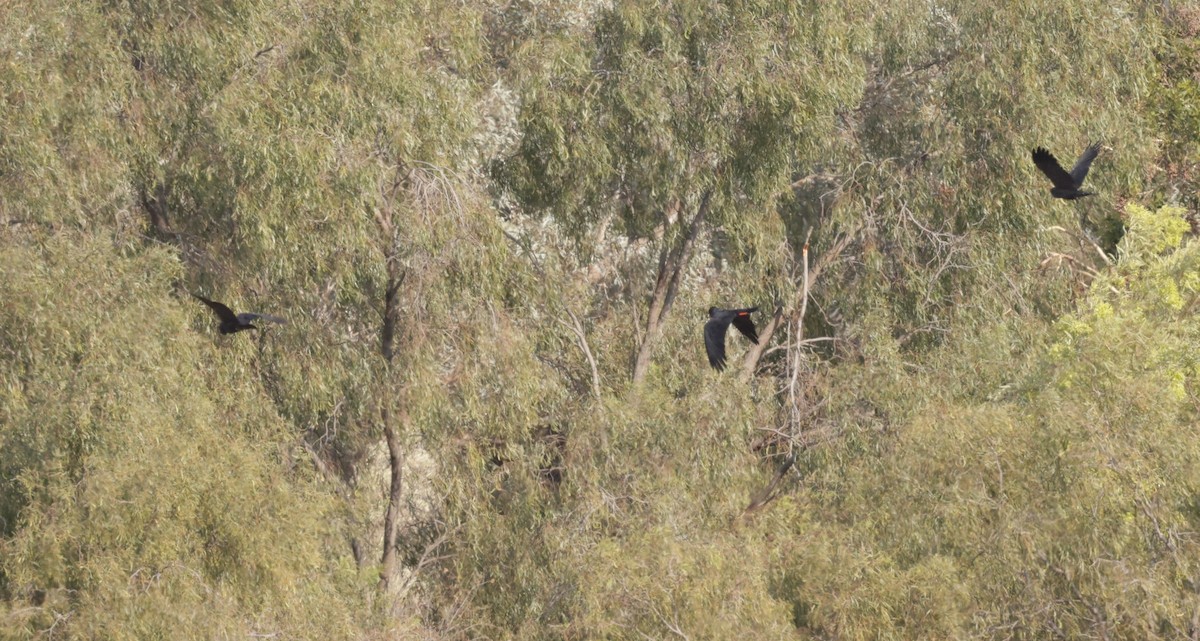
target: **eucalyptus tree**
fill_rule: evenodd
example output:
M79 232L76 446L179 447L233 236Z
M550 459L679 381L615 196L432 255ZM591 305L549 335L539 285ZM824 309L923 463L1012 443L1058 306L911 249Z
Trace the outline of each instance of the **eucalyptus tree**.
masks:
M712 3L683 0L663 3L617 2L597 14L594 29L581 37L549 37L513 56L520 82L522 138L517 152L498 166L496 175L526 215L548 214L586 248L611 227L626 239L634 255L627 297L637 305L639 321L631 362L632 381L641 384L650 370L656 346L696 254L720 231L730 257L742 261L758 231L744 221L761 219L787 191L795 161L812 152L832 123L833 105L852 91L854 77L840 78L836 67L847 55L818 40L828 30L846 28L844 24L820 25L822 12L805 2Z
M1196 484L1187 427L1195 423L1193 332L1194 262L1178 213L1114 206L1142 193L1156 153L1169 184L1187 187L1194 136L1188 13L1121 3L815 2L387 2L59 3L25 0L0 15L0 273L0 630L78 638L168 636L422 637L661 638L1112 636L1119 623L1140 637L1182 635L1195 609L1189 495ZM1090 136L1121 140L1084 207L1131 222L1116 265L1086 270L1081 310L1051 324L1072 301L1071 280L1046 266L1065 261L1070 205L1049 201L1027 153L1035 145L1064 148ZM715 385L702 353L704 310L721 300L763 307L759 346L749 347L739 369L751 385ZM203 341L211 317L190 292L259 303L290 321L248 341Z
M466 300L468 292L503 288L505 270L495 268L503 247L477 183L477 166L488 147L486 95L490 82L478 31L482 8L471 4L439 7L410 3L371 2L350 4L237 2L194 8L151 1L105 4L102 15L123 49L127 83L125 126L132 151L134 210L143 216L151 238L174 245L187 264L186 280L211 292L247 292L288 317L296 331L261 342L258 369L265 392L294 428L314 466L343 487L354 559L365 566L367 554L378 555L382 586L398 571L396 553L407 451L419 447L419 398L429 399L440 384L441 349L459 323L434 328L405 320L431 313L457 320L453 304ZM374 500L378 441L385 445L384 501ZM383 528L379 545L362 541L366 524Z
M1062 310L1071 300L1061 279L1025 268L1075 244L1071 235L1057 231L1077 229L1075 206L1047 202L1028 151L1036 146L1069 147L1087 139L1120 135L1122 153L1106 160L1105 174L1091 176L1102 196L1082 205L1105 217L1119 216L1113 202L1142 188L1142 169L1153 155L1148 114L1140 108L1155 80L1154 47L1162 28L1155 16L1130 3L1103 7L1081 4L1072 12L1051 3L987 6L947 1L900 3L875 13L877 41L866 57L870 71L860 103L840 115L847 128L832 156L840 161L803 188L807 195L834 189L831 223L839 230L862 230L848 252L871 269L840 269L817 296L824 309L836 304L840 313L832 324L872 352L895 340L905 352L938 346L960 319L982 324L1005 308ZM815 216L814 205L796 205L806 218Z
M484 98L473 7L424 8L410 3L367 3L342 6L278 7L274 11L291 12L244 60L249 69L224 87L205 112L210 144L193 151L192 161L214 161L227 207L197 212L198 234L217 251L235 256L241 272L259 275L252 287L289 292L287 303L306 310L309 339L271 352L271 389L281 412L298 426L318 461L355 496L361 479L374 489L374 442L383 438L387 475L380 545L353 543L360 564L365 550L378 550L380 584L387 587L398 570L396 551L408 455L418 444L416 387L438 385L438 344L450 328L432 327L409 320L430 315L457 318L446 307L467 288L491 286L496 279L459 280L463 270L486 275L497 256L489 220L473 185L473 167L481 119L474 107ZM376 523L377 508L358 505L350 508L354 521ZM211 233L210 225L230 231L232 236Z

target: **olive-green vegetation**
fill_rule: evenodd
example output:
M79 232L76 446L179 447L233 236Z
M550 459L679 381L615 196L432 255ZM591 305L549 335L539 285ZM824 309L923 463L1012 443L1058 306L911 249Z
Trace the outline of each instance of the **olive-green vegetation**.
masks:
M1069 0L986 3L951 0L386 1L230 0L217 3L15 0L0 10L0 639L1184 639L1200 634L1200 252L1200 4ZM1052 199L1028 152L1045 145L1067 164L1093 139L1105 143L1087 181L1100 195L1072 203ZM728 371L709 369L700 335L708 306L758 306L759 346L730 333ZM192 293L289 319L287 324L225 337Z

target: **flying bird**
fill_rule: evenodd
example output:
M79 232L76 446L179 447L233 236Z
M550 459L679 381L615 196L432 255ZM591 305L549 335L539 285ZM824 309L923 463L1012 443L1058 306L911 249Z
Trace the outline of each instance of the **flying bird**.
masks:
M758 309L757 307L727 310L713 307L708 310L710 320L704 325L704 337L707 354L711 366L720 371L724 370L726 364L725 347L725 338L728 327L731 323L736 328L754 344L758 344L758 336L750 315Z
M1065 171L1052 154L1043 147L1038 147L1032 151L1033 162L1043 174L1047 176L1054 186L1050 191L1051 195L1056 198L1072 200L1092 195L1096 192L1082 191L1082 184L1089 170L1091 164L1098 154L1100 149L1100 143L1093 143L1080 155L1070 172Z
M251 322L259 319L280 324L288 322L283 318L266 314L250 313L235 314L230 308L219 302L213 301L193 293L193 296L211 308L220 320L219 330L221 334L230 334L249 329L259 329Z

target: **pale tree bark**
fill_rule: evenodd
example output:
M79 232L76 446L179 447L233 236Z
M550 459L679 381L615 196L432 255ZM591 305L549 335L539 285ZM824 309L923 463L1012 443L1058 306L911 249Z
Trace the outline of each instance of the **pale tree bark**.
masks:
M389 589L395 575L396 565L396 555L397 523L402 502L404 453L394 421L393 414L385 400L381 412L381 419L388 451L390 475L389 497L384 522L383 549L378 589L385 592Z
M832 247L822 254L810 268L808 264L808 237L812 231L806 236L803 250L804 276L797 290L797 297L790 305L791 312L786 314L784 309L778 308L760 333L760 341L747 352L739 378L744 382L750 381L757 370L759 362L768 349L773 334L786 323L796 322L798 315L801 323L806 312L807 300L810 294L811 284L817 281L825 269L835 262L849 246L855 236L853 233L843 235L837 238Z
M788 395L789 431L793 437L789 443L789 449L799 435L800 430L799 409L799 400L797 392L803 337L803 324L806 311L810 285L810 276L808 254L808 239L807 236L802 251L802 271L800 309L794 316L795 328L795 342L789 342L788 349L790 353ZM741 516L746 516L760 509L778 496L776 491L780 483L795 462L795 450L790 450L768 485L754 496ZM772 325L777 325L781 314L777 312L772 321Z
M559 318L559 323L574 333L579 343L580 348L584 355L590 367L591 371L592 390L594 395L597 400L601 400L601 385L597 362L591 350L583 327L577 316L569 309L564 310L572 320L572 324L568 324Z
M785 316L782 309L778 308L760 336L759 344L752 349L745 359L741 376L744 381L752 377L771 337L776 330L786 324L792 324L791 336L784 347L787 351L787 418L784 426L774 432L787 441L787 452L768 485L753 496L750 503L738 518L744 518L762 508L780 495L780 484L796 462L796 448L803 438L802 432L806 413L800 406L802 398L800 375L805 344L804 326L812 285L824 269L830 265L847 249L854 235L847 234L837 239L834 244L817 262L810 266L809 257L809 246L810 230L805 239L801 254L801 271L796 300L791 313Z
M742 371L739 377L742 382L747 382L753 377L761 358L768 346L773 335L782 322L786 322L784 316L784 311L782 307L776 307L775 311L760 333L758 343L751 346L744 360Z
M798 438L800 434L800 421L799 398L797 393L804 338L804 330L803 326L806 314L810 289L810 279L808 255L808 243L807 238L802 251L802 278L800 308L795 320L795 343L788 347L791 352L790 375L788 401L792 427L793 438Z
M654 348L661 333L664 321L672 306L685 271L690 261L697 237L710 207L712 191L708 190L704 194L698 209L681 241L674 249L664 246L660 255L657 278L651 295L644 334L635 356L632 380L635 386L641 385L649 368Z

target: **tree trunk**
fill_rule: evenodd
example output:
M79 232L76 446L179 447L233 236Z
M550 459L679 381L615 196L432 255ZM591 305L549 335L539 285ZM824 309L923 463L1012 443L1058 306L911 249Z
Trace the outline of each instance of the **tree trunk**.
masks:
M696 239L703 221L709 210L712 192L708 190L704 194L699 208L690 225L686 235L674 252L665 247L660 255L658 275L651 297L646 324L646 332L635 356L632 381L636 387L641 384L649 368L654 347L661 333L662 324L672 305L684 273L690 261Z
M740 381L747 382L753 377L762 356L765 352L774 333L785 323L794 322L798 315L802 323L806 310L811 284L818 280L825 268L834 263L849 246L855 236L854 232L840 236L828 250L822 254L810 268L808 258L810 230L806 236L802 252L804 278L798 287L796 300L791 303L791 311L785 316L783 308L777 308L772 318L760 333L760 343L752 347L746 355L740 377Z
M763 329L760 335L758 344L752 346L745 357L743 368L739 378L743 382L747 382L753 377L762 356L768 346L773 335L783 320L783 311L782 307L777 307L771 319Z
M381 333L381 353L390 368L394 354L395 336L399 313L398 308L398 291L404 280L405 274L398 275L394 273L389 276L389 280L385 295L383 321Z
M402 475L404 458L399 436L393 422L391 413L386 406L381 409L381 418L389 456L390 486L388 503L384 523L383 549L380 573L379 590L386 592L394 578L396 566L396 540L397 532L396 525L401 507L402 493Z
M380 417L387 446L390 475L390 488L384 523L383 542L379 587L381 591L387 591L395 574L396 558L396 524L401 509L404 455L401 442L390 406L392 395L386 393L381 400ZM390 260L388 285L385 294L383 321L381 332L381 353L385 360L384 377L390 381L392 360L395 352L396 331L399 318L399 290L406 274L398 273L395 261Z

